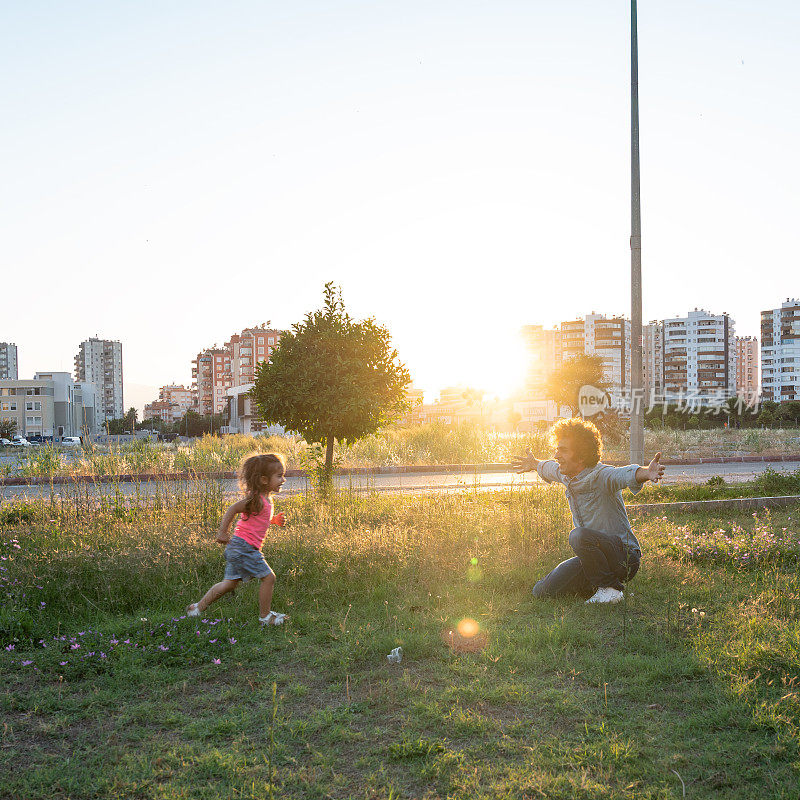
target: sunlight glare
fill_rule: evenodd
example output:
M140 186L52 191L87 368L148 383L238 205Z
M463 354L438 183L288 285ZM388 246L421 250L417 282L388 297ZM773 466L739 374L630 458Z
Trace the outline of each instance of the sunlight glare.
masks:
M465 638L472 638L479 632L479 623L473 619L469 618L464 618L458 623L457 628L459 634Z

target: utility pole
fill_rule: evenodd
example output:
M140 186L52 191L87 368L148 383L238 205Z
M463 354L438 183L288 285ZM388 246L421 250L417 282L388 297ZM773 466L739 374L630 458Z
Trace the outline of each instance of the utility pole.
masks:
M641 243L640 180L639 134L637 1L631 0L631 237L630 241L631 253L631 405L630 428L630 462L637 464L644 464L643 399L642 350L642 298Z

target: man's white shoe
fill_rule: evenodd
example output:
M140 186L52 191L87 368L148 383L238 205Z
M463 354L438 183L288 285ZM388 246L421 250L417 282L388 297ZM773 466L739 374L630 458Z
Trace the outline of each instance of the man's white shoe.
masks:
M624 595L622 591L609 587L603 587L598 589L594 595L585 602L588 604L611 604L620 602L623 599Z
M187 617L196 617L200 616L201 612L198 607L197 603L193 603L188 606L187 605L186 614Z

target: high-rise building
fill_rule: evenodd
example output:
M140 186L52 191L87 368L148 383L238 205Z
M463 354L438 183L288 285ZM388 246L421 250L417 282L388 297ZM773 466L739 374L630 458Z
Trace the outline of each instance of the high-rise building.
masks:
M124 414L122 348L120 341L91 338L81 343L80 348L74 359L76 382L84 382L94 384L96 391L96 407L97 423L101 425L107 420L123 418Z
M269 359L279 341L282 331L267 328L264 323L259 327L248 328L234 335L221 348L217 346L201 351L193 361L192 374L197 395L198 412L202 414L220 413L240 396L251 388L255 380L255 372L258 364ZM231 418L244 416L252 420L252 430L258 430L258 422L254 414L232 414Z
M199 413L205 415L221 413L225 406L226 400L225 390L231 385L227 377L229 369L229 363L230 358L226 351L217 347L213 347L201 351L194 360L192 370L192 376L197 395ZM226 369L226 356L228 364Z
M528 357L528 368L526 373L525 388L526 396L538 398L544 397L544 391L546 383L561 357L560 348L561 336L558 328L546 329L541 325L527 325L522 327L522 334Z
M664 370L663 357L664 327L663 322L655 320L643 327L643 385L649 398L653 397L655 402L659 402L664 392Z
M18 366L17 347L14 343L0 342L0 379L13 380L18 380Z
M751 401L755 401L758 397L759 391L759 349L757 337L746 336L748 337L736 337L737 365L737 394Z
M763 399L779 402L791 400L800 400L800 301L787 298L782 307L761 312L761 382Z
M173 384L160 387L159 398L151 403L144 405L144 419L161 419L169 424L181 419L189 409L197 409L197 390Z
M695 309L685 317L665 319L663 323L663 356L664 392L668 400L676 400L683 396L692 395L697 397L734 396L736 392L736 350L734 340L734 323L728 314L714 315L702 309Z
M526 395L531 398L543 399L546 382L553 370L565 362L579 355L594 355L600 357L603 367L603 377L613 398L617 399L630 391L631 332L630 321L622 317L613 317L592 313L581 319L562 321L556 329L548 330L539 325L526 325L522 331L529 357L529 364L526 383Z
M585 341L585 354L599 356L603 366L603 378L612 397L617 398L630 393L631 379L630 365L631 361L631 322L623 317L608 318L602 315L592 313L586 316L584 329Z

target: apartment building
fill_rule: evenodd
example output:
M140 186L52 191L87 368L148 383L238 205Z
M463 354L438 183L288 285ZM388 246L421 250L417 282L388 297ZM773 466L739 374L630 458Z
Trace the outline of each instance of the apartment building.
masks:
M737 394L750 400L756 400L759 395L759 347L757 337L746 336L748 337L736 337L737 369L737 378L736 382Z
M0 342L0 379L13 380L18 379L18 362L17 347L14 343Z
M97 434L94 385L82 382L75 385L70 374L62 372L37 372L32 380L12 380L0 379L0 417L13 420L16 424L16 430L20 435L54 437L92 435Z
M630 393L631 377L630 369L631 357L631 330L630 321L622 317L609 318L593 313L585 317L584 331L585 341L585 354L598 356L602 359L604 380L612 397L619 397Z
M181 385L172 384L160 387L159 392L159 398L151 403L144 405L144 419L160 419L170 424L181 419L189 409L197 410L197 392L191 388L186 388Z
M229 364L229 357L224 350L214 346L200 352L194 360L192 369L193 387L197 392L198 414L207 415L221 413L225 406L225 391L230 385L227 378L229 367L226 367L226 359Z
M221 413L228 407L231 419L238 417L239 387L245 387L247 392L254 384L256 367L261 362L268 361L279 341L282 332L262 326L244 329L241 333L235 334L221 348L215 347L207 349L198 354L193 363L192 374L195 384L198 412L202 414ZM242 407L242 415L252 419L251 426L254 431L258 430L259 423L254 415L254 406L247 414ZM237 426L229 425L231 429Z
M91 338L81 343L80 348L74 359L76 382L89 383L95 385L98 423L102 425L107 420L123 418L124 414L122 348L120 341Z
M630 392L631 334L630 321L622 317L608 317L594 312L582 318L561 322L556 328L549 330L540 325L530 325L523 327L522 332L529 358L525 395L529 398L543 398L545 385L552 371L577 355L594 355L600 357L603 367L603 377L613 398L618 398Z
M663 320L663 359L664 393L667 399L674 401L689 395L700 397L734 396L736 392L736 352L733 321L728 314L714 315L702 309L695 309L686 316Z
M546 384L550 376L561 359L561 336L559 328L547 329L540 325L527 325L522 327L522 335L528 358L528 363L525 382L525 395L532 397L543 397Z
M762 399L778 402L793 400L800 400L800 301L787 298L781 307L761 312L761 376Z
M559 334L556 349L557 358L555 363L558 365L576 356L585 354L585 319L576 319L578 320L565 321L561 322L559 328Z
M664 365L663 361L664 333L664 326L663 322L655 320L643 326L643 351L642 355L643 377L643 386L648 397L661 398L664 392Z

